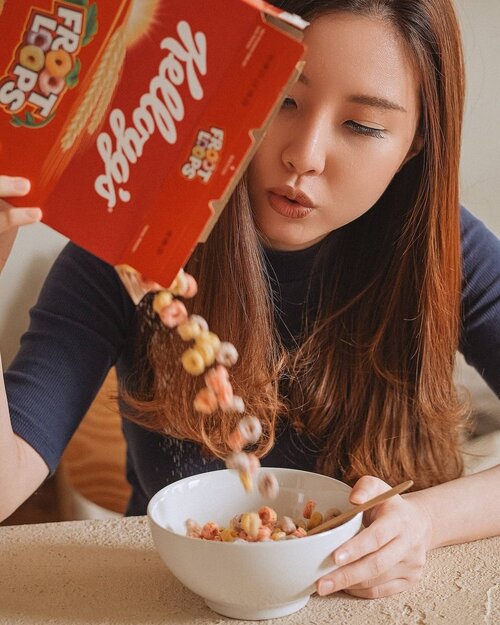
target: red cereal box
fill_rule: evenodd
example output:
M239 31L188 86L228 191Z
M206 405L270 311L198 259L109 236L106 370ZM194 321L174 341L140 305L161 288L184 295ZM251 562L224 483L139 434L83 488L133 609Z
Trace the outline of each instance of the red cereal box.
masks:
M168 286L197 243L205 238L235 186L287 89L298 77L304 49L300 39L305 22L258 0L0 0L0 173L30 177L33 186L30 196L14 202L42 206L45 223L111 264L131 266L149 278Z

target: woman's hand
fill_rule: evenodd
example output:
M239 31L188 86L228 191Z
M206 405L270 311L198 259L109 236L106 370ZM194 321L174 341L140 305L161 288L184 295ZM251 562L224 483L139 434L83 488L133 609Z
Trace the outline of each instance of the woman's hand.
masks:
M335 550L331 557L339 568L319 580L317 586L319 595L324 595L341 590L358 597L367 598L380 598L406 590L419 581L422 576L427 552L430 548L432 533L431 517L425 508L408 498L397 495L364 513L363 521L365 529ZM350 500L351 504L359 504L389 489L389 485L376 477L364 476L357 481L352 490Z
M13 245L17 232L18 227L34 223L40 221L42 214L40 208L15 208L1 198L17 197L21 197L29 193L30 188L30 184L27 179L0 175L0 272L2 270L9 255Z

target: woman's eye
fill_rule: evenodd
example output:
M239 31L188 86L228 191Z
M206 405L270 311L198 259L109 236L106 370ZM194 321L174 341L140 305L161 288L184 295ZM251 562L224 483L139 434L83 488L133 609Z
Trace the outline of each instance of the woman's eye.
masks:
M382 139L384 138L384 130L370 127L360 124L352 120L348 120L345 124L355 132L362 135L369 136Z
M287 108L296 107L296 103L294 99L290 97L285 97L282 103L282 108Z

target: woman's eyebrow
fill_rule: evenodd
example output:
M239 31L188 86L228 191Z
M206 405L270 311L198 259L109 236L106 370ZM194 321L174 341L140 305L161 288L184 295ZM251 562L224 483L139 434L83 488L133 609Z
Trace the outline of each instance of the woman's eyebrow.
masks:
M383 97L364 95L353 95L348 98L348 102L356 103L380 109L391 110L399 111L405 113L407 112L405 108L399 104L396 103Z
M361 94L357 95L352 95L348 98L348 102L361 104L375 108L387 110L392 110L407 113L406 109L401 105L383 97L377 96L372 96ZM310 85L310 79L302 72L297 80L307 86Z

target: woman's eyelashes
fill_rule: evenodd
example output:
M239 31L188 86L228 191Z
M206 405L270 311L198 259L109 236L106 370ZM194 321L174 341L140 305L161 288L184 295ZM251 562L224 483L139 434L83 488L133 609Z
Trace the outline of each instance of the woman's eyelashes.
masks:
M349 120L343 123L346 126L354 132L360 135L368 136L376 138L381 139L385 138L384 134L384 130L363 125L358 123L353 120ZM282 103L282 109L297 108L297 102L293 98L289 97L285 97Z
M360 124L352 120L345 121L346 126L350 128L355 132L359 134L377 138L382 139L384 138L384 130L371 127Z

